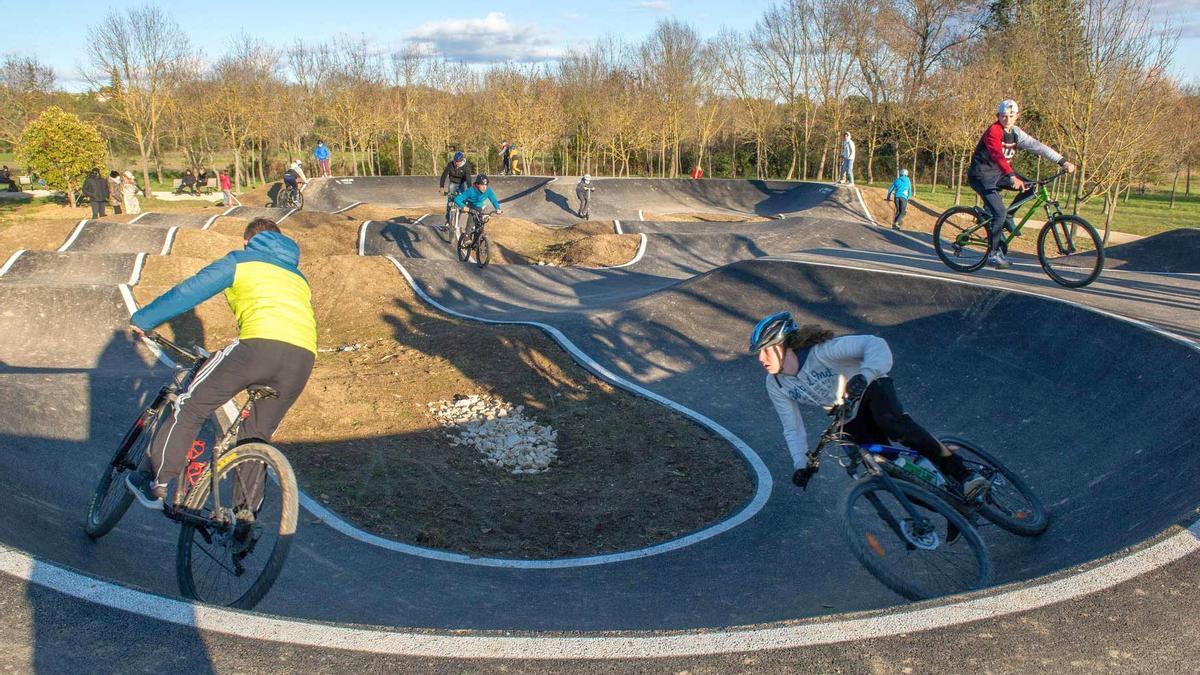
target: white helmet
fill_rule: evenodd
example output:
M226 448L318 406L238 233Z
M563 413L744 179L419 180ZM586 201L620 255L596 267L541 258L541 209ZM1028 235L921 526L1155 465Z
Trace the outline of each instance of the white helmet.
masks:
M584 174L582 177L583 182L587 183L591 183L592 178L590 174Z
M298 159L297 159L292 162L291 166L294 167L298 167L302 166L302 162Z
M1011 99L1005 99L998 104L997 111L997 115L1003 115L1005 114L1014 115L1019 113L1019 107L1016 101Z
M900 175L903 176L908 176L909 172L906 168L902 168L900 171Z

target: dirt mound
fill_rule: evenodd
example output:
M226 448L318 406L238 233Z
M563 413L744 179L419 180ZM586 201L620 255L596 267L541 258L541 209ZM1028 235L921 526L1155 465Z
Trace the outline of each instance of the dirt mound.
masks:
M312 285L320 351L312 380L273 439L289 456L305 489L343 516L377 534L420 545L480 555L544 559L632 549L667 540L725 518L749 497L753 485L742 462L726 442L667 409L616 389L586 372L539 330L522 327L486 327L436 314L421 303L387 259L352 255L312 256L344 233L340 216L316 213L311 221L284 223L306 251L300 267ZM451 445L427 404L461 395L491 395L524 407L530 417L558 432L559 457L544 474L515 475L485 464L474 449ZM236 326L220 294L162 329L185 343L219 347L236 337ZM151 257L134 296L143 304L204 265L209 258ZM229 235L211 231L189 233L215 250L227 246ZM623 247L628 236L579 234L574 243L612 241ZM515 231L525 231L530 224L508 224Z
M500 216L491 219L488 225L488 233L494 245L493 262L504 264L545 264L593 267L610 266L628 262L633 258L641 240L635 235L615 235L611 224L587 223L560 229L547 228L523 219Z
M17 250L48 251L58 250L79 222L80 218L54 218L49 219L15 223L0 230L0 266Z

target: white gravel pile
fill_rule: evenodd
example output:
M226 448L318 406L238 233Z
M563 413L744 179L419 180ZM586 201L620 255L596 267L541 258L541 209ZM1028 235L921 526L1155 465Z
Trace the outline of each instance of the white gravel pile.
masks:
M446 435L453 445L473 446L482 454L484 463L507 470L514 474L533 474L546 471L557 455L557 432L525 416L523 406L514 406L496 397L473 395L468 396L456 395L454 400L431 403L429 409L437 420L448 429Z

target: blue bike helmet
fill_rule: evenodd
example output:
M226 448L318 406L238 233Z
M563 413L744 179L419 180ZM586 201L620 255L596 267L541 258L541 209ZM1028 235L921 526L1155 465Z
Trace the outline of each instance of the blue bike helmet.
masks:
M465 159L465 156L463 152L459 151L453 155L453 161L457 162Z
M755 353L766 347L781 343L787 335L797 330L798 326L791 316L790 312L782 311L770 315L764 318L757 323L750 337L749 352Z

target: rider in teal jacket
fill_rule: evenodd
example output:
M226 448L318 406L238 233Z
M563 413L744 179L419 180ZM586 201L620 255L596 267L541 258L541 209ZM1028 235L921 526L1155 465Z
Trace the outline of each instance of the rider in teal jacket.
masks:
M485 203L489 201L497 213L501 213L500 204L495 194L488 186L488 176L481 174L476 177L473 187L454 198L454 204L460 208L468 205L475 209L482 209Z
M889 188L885 200L890 201L894 195L896 208L894 219L892 225L893 229L901 229L901 225L905 215L908 201L912 195L911 183L907 169L901 169L900 174L893 182Z

